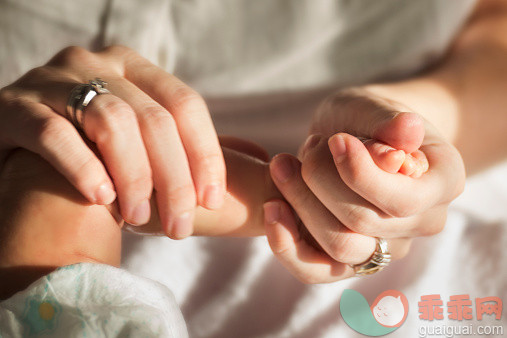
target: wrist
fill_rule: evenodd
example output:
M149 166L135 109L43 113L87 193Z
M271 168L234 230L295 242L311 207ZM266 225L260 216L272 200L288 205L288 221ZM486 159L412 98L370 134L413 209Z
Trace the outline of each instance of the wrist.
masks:
M0 195L0 212L2 216L1 233L2 249L0 253L0 267L57 267L82 262L98 262L119 266L120 260L121 234L119 225L105 206L90 205L83 196L68 183L65 178L38 156L26 151L16 151L8 159L0 179L1 190Z

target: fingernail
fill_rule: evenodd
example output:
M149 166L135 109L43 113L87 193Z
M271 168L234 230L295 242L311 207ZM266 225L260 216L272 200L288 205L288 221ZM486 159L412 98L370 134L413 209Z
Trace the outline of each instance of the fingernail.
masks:
M193 231L193 218L191 212L185 212L175 219L172 225L171 234L172 239L182 239L192 235Z
M222 205L224 201L224 189L223 189L221 184L213 184L206 186L204 193L204 207L208 208L209 209L219 209Z
M136 225L140 225L144 224L148 222L150 218L150 205L148 200L144 200L139 204L135 208L132 213L130 218L128 221L128 223Z
M116 196L116 194L112 187L110 183L105 183L101 185L98 188L95 192L95 202L96 204L105 205L110 204L115 200Z
M320 141L322 139L322 135L318 134L311 134L306 140L304 144L302 153L304 157L305 153L315 147Z
M339 135L335 135L329 140L329 144L330 150L334 158L335 162L341 162L346 156L346 145L343 136L338 134Z
M264 204L264 215L265 223L268 224L274 224L278 222L280 218L280 206L278 202L271 201Z
M294 158L283 155L285 156L280 156L274 159L273 167L274 165L273 172L274 178L280 182L284 183L288 180L295 174L297 167Z

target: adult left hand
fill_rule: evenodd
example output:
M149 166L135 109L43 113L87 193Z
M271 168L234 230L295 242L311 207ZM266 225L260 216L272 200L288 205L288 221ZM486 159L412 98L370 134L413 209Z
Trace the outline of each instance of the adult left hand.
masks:
M297 223L288 204L276 199L265 204L266 233L273 252L285 267L304 283L320 283L331 282L353 276L355 271L352 266L367 261L375 249L375 237L387 238L393 259L402 258L408 251L413 237L434 235L442 230L445 224L448 204L463 191L465 177L464 166L458 151L421 117L400 104L376 96L363 89L352 89L339 92L325 101L317 111L311 130L312 134L300 153L299 159L287 154L278 155L272 161L270 167L273 180L318 245L312 245L298 229ZM426 154L430 169L419 178L385 172L376 165L366 147L357 137L377 139L395 148L404 150L407 154L419 150Z

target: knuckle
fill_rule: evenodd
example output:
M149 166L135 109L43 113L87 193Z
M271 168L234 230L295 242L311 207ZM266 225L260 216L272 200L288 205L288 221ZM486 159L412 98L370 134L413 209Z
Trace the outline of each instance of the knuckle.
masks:
M75 65L79 63L80 65L84 62L90 61L93 57L93 53L81 47L75 46L70 46L65 48L58 53L50 60L49 64L69 66Z
M181 112L187 113L197 111L202 111L207 107L203 99L197 92L183 84L180 84L174 91L174 98L171 103L171 105L174 109L174 113Z
M98 161L99 160L92 156L87 156L85 157L79 158L76 164L76 169L71 175L71 179L75 184L78 187L84 188L89 186L91 182L95 182L96 180L97 173L101 171L101 169Z
M442 212L439 216L433 217L432 218L432 222L428 224L429 223L425 223L425 226L420 229L420 235L423 236L433 236L438 234L443 231L444 228L446 223L447 218L447 214L445 211L443 214Z
M19 94L14 90L9 87L5 87L1 89L0 90L0 103L3 105L9 105L14 101L19 98Z
M188 205L182 208L186 211L189 207L194 208L197 202L196 196L195 189L192 183L189 183L167 188L168 200L171 205Z
M374 228L377 222L377 218L373 211L362 206L354 205L349 209L344 218L342 222L350 229L358 233L365 234L370 233L372 228Z
M386 212L390 215L397 218L406 218L414 215L418 213L419 209L419 205L420 204L415 201L405 201L407 202L403 202L391 205L390 206L386 208Z
M325 99L322 104L323 107L329 109L335 109L338 107L341 109L348 108L352 104L360 100L364 95L364 90L360 89L357 87L352 87L343 89L337 91Z
M14 91L6 90L4 92L0 92L0 118L3 122L0 125L0 142L5 144L10 143L18 143L14 140L18 136L20 131L19 128L32 132L30 134L35 136L38 140L41 126L45 123L39 119L36 117L27 118L27 113L33 113L30 109L31 102Z
M351 242L351 236L347 236L346 234L341 233L337 233L331 241L328 248L328 254L334 259L340 262L347 262L352 255L356 252L356 248Z
M33 131L42 146L48 147L52 144L59 143L58 139L60 140L68 135L69 129L69 124L65 119L61 118L55 116L42 119L38 121L34 125L34 129Z
M119 75L124 76L125 74L125 69L126 65L130 64L143 58L133 49L123 45L119 45L115 44L105 48L97 54L103 56L108 60L112 62L111 64L116 71Z
M223 168L223 160L221 154L210 151L206 151L206 152L194 154L193 160L195 160L203 170L211 175L216 172L217 165Z
M151 193L153 184L152 179L151 171L149 170L142 170L142 172L138 174L138 176L130 179L127 183L128 185L128 189L131 191L135 191L136 193L143 192L149 194Z
M133 111L127 103L122 100L118 99L111 99L107 100L96 100L94 103L98 101L99 103L96 110L100 112L104 115L115 115L114 118L121 118L120 116L125 114L125 112L129 113L133 113Z
M368 190L369 187L371 183L371 177L367 176L364 170L362 170L362 167L357 165L349 165L346 171L346 175L344 175L344 179L347 178L348 180L348 185L351 184L358 186L360 185L364 187L363 189Z
M55 77L55 70L50 67L46 66L40 66L42 67L37 67L30 70L19 80L24 84L22 85L29 85L31 84L40 82L41 80L42 79L46 81Z
M126 46L118 44L114 44L104 48L102 51L107 54L121 54L130 53L134 51L130 48Z
M303 210L309 206L314 204L315 203L314 199L314 195L310 193L306 190L306 188L301 185L299 185L295 188L294 192L294 196L290 198L290 201L288 197L288 201L292 204L295 209L299 210Z
M96 55L101 58L101 63L105 63L109 65L109 70L121 77L125 77L126 65L130 63L140 57L137 52L130 48L123 45L119 45L115 44L115 45L108 46L103 49L95 54Z
M269 237L269 243L272 251L275 256L280 257L289 256L290 253L290 249L282 239Z
M136 115L129 105L123 101L119 100L109 100L100 104L97 109L89 112L87 114L92 115L94 119L97 119L99 123L109 135L118 132L124 132L133 125L137 124Z
M176 124L173 116L166 111L163 107L156 105L146 105L139 114L141 123L147 125L150 129L161 130L166 132L169 130L168 127L173 129Z

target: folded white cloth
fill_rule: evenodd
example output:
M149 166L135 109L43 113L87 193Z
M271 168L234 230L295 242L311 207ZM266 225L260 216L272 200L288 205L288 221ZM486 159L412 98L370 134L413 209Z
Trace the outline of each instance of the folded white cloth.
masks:
M145 278L139 277L120 269L100 264L82 263L60 268L36 281L25 290L0 303L0 337L179 337L188 337L187 330L181 313L170 290L161 284Z

